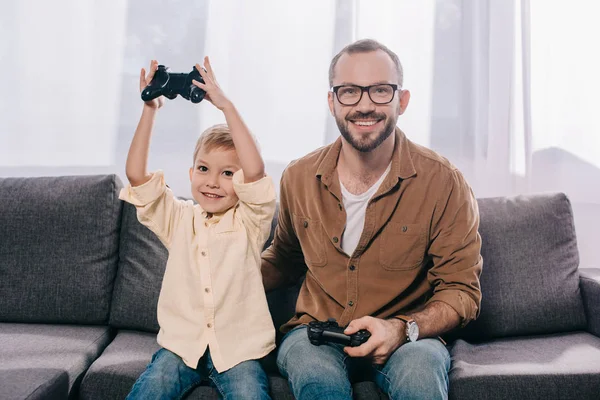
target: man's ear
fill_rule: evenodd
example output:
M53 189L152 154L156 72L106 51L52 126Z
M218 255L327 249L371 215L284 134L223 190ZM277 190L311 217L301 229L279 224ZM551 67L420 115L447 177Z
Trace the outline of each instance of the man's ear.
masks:
M334 116L334 93L331 91L329 91L328 94L328 103L331 115Z
M410 91L408 90L401 90L400 93L399 109L398 111L399 115L402 115L406 109L409 103L410 99Z

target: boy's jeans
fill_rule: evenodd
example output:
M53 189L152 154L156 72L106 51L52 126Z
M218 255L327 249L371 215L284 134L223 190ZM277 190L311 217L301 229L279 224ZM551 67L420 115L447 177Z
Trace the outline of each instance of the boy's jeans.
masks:
M228 399L270 399L267 376L259 362L255 360L245 361L226 371L218 373L214 367L208 349L201 359L196 370L187 366L180 357L168 350L162 348L154 354L150 363L134 385L127 399L161 400L165 399L181 399L191 390L203 381L210 380L211 384L217 389L221 398Z
M450 356L444 344L436 339L425 339L403 345L391 355L385 365L375 366L365 359L348 357L343 351L344 346L336 344L313 345L309 342L305 326L299 326L287 333L280 346L277 358L277 364L282 375L287 378L296 399L303 400L318 399L323 400L352 399L351 379L359 377L372 380L392 399L424 399L429 400L448 398L448 373L450 366Z

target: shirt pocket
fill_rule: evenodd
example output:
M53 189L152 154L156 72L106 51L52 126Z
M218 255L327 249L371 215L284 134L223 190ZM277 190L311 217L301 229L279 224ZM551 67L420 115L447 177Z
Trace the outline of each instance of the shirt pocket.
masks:
M422 264L426 250L426 229L424 224L406 224L398 222L389 222L382 232L380 240L380 262L383 268L389 270L410 270L416 268Z
M293 219L294 229L298 238L303 254L307 266L321 267L325 265L327 261L323 230L321 221L297 215L293 215Z

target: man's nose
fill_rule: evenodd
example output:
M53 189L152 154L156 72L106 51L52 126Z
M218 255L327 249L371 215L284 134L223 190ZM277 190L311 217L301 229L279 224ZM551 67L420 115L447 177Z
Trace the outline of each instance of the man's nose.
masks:
M355 106L356 109L364 113L370 112L375 110L376 105L371 100L367 91L363 91L362 96L360 100Z

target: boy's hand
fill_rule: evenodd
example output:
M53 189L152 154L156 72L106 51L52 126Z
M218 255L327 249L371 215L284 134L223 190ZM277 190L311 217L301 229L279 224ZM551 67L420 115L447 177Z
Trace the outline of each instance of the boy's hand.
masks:
M205 69L198 64L195 67L199 72L205 83L203 84L193 79L192 83L206 92L206 94L204 98L210 102L220 110L222 111L231 104L229 99L225 95L219 86L217 82L208 57L204 57L204 65Z
M147 76L144 68L141 69L140 78L140 92L142 92L145 87L151 82L157 69L158 69L158 64L157 60L151 60L149 70ZM159 96L159 97L149 101L145 101L145 105L151 108L156 110L162 107L165 101L163 96Z

